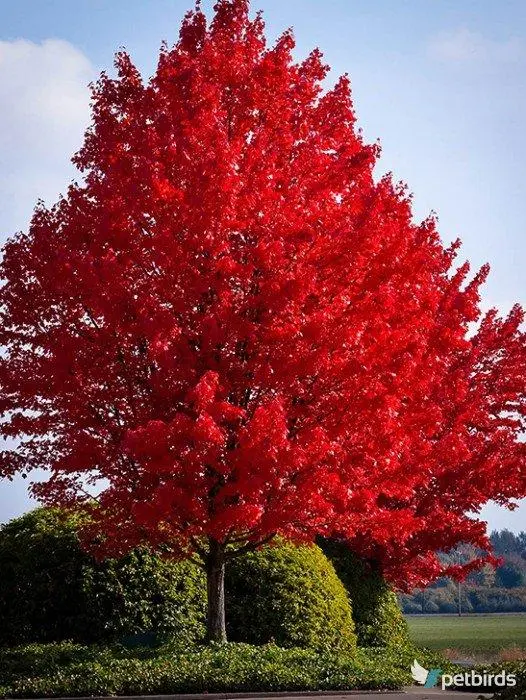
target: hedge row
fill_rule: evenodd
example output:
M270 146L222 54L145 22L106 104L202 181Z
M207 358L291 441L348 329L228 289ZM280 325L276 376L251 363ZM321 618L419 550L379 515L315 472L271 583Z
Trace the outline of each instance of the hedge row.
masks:
M272 644L258 647L241 644L217 645L183 652L168 645L157 650L139 649L132 652L121 647L99 648L62 643L46 645L37 645L0 652L0 697L47 697L229 692L367 689L397 689L410 682L409 670L411 654L376 650L359 650L349 653L317 652L311 649L284 649Z
M498 673L504 670L508 673L515 673L516 681L516 685L503 688L496 688L495 700L524 700L526 697L526 658L525 660L512 662L505 662L493 665L488 668L480 669L490 673Z
M69 639L85 643L127 639L129 643L144 643L168 636L180 638L189 646L203 640L206 603L204 574L190 563L167 561L139 548L121 559L97 563L80 549L77 531L80 523L76 517L63 518L56 509L38 509L0 528L0 646ZM321 542L327 556L316 546L297 546L282 542L233 561L227 569L226 587L228 636L232 641L261 644L273 641L281 646L350 651L356 647L356 634L360 645L376 647L407 642L407 630L394 596L381 578L353 556L345 546L334 542ZM354 618L350 601L354 604Z
M78 522L75 518L64 519L57 510L38 509L4 526L0 532L0 644L11 645L37 641L73 640L88 643L136 637L140 643L151 637L175 636L189 645L202 641L205 632L206 588L202 571L190 563L166 561L140 548L121 559L97 563L81 550L77 534ZM355 649L356 641L349 599L331 564L318 547L281 543L234 561L227 571L227 584L229 632L232 640L262 644L272 640L284 647L338 648L344 650Z

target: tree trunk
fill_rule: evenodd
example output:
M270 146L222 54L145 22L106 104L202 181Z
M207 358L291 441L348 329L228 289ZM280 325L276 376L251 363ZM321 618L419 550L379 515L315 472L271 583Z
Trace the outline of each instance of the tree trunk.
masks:
M225 609L224 579L225 573L225 568L224 545L210 538L209 543L209 552L206 563L207 585L207 642L226 642Z

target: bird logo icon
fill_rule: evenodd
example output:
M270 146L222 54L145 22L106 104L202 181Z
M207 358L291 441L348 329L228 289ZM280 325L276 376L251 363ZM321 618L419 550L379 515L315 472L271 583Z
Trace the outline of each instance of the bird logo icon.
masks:
M420 665L415 658L411 667L411 673L415 682L427 688L434 687L437 683L441 673L441 669L436 668L429 670L429 671Z

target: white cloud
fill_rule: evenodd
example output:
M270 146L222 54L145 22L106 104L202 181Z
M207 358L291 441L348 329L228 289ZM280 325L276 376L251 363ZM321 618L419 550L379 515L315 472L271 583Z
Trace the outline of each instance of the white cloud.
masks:
M0 41L0 246L10 234L26 227L37 199L41 198L51 205L65 189L74 175L74 169L70 162L71 155L81 146L83 133L89 121L89 94L88 84L95 76L94 69L84 54L68 42L57 40L48 40L38 44L20 39L15 41ZM27 498L27 481L18 478L11 482L3 480L0 490L0 523L36 505Z
M68 161L81 144L83 133L88 123L90 94L87 85L94 77L94 70L90 62L82 52L66 41L51 39L38 44L22 39L12 41L0 41L0 102L2 106L0 113L0 242L16 230L25 227L37 199L42 198L51 204L72 178L74 170Z
M432 37L428 44L428 51L430 56L441 61L455 63L480 63L507 64L521 62L526 56L526 48L522 39L514 36L502 41L492 40L479 33L470 30L465 27Z

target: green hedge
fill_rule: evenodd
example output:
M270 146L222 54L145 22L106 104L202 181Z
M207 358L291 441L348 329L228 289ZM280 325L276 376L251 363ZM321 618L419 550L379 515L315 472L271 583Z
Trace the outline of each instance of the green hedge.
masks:
M81 550L77 536L78 518L70 517L65 520L56 509L37 509L0 527L0 641L2 645L66 639L89 642L151 632L177 634L191 642L203 638L205 613L204 582L200 570L188 563L176 563L164 561L138 549L122 559L97 563Z
M519 661L502 662L489 665L482 665L476 668L481 673L499 673L503 671L510 674L515 674L516 680L516 685L502 688L495 685L490 689L495 693L494 700L525 700L526 696L526 659ZM485 688L483 690L477 692L486 692Z
M226 591L227 635L230 640L263 645L271 640L284 647L295 647L352 650L357 646L350 603L345 590L334 569L321 550L315 545L296 546L290 543L280 542L231 561L226 573Z
M410 682L409 667L411 660L403 655L382 653L369 654L363 650L350 653L317 652L311 649L285 649L272 645L257 647L241 644L216 645L184 652L168 645L156 650L147 649L127 650L119 647L97 648L62 643L51 645L32 645L28 647L0 651L0 697L55 697L223 692L333 690L358 689L398 689Z
M191 645L203 639L206 606L204 577L201 571L188 562L176 563L165 561L143 550L137 550L122 559L97 563L81 550L77 535L78 517L63 518L56 509L37 509L0 527L0 645L70 639L80 642L95 642L117 640L129 635L176 636ZM317 546L297 546L281 542L235 560L227 567L227 620L229 640L263 645L271 640L284 647L354 650L357 640L360 646L379 646L407 644L407 628L394 595L379 575L371 571L342 544L326 540L322 545L331 560L332 565Z
M333 565L349 596L352 601L353 615L359 645L365 647L406 646L410 645L409 631L396 596L379 572L375 571L368 563L356 556L345 543L334 540L320 540L319 544Z
M70 516L64 519L56 509L37 509L0 528L0 645L70 639L87 643L122 639L131 635L159 637L170 635L192 644L203 639L206 605L204 576L198 568L187 562L179 563L164 561L143 550L137 550L121 559L97 563L81 550L77 534L80 519ZM233 561L227 569L227 616L230 638L236 641L261 644L274 640L282 646L352 649L356 646L351 610L346 593L333 568L319 548L279 543Z

